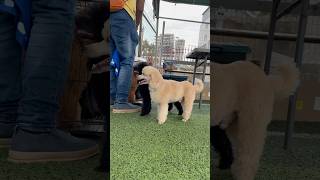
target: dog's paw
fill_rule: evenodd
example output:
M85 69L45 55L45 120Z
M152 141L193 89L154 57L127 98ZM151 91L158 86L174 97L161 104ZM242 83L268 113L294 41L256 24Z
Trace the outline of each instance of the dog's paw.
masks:
M182 119L183 122L187 122L189 120L185 119Z
M166 122L162 120L158 120L158 124L161 125L165 123Z

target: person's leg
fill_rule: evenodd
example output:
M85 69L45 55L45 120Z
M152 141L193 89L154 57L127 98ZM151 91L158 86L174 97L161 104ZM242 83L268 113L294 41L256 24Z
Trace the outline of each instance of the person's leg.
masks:
M23 71L22 96L19 104L17 122L17 128L12 139L12 143L9 153L9 160L16 162L58 161L74 160L86 158L97 153L98 149L97 145L89 141L76 138L55 128L55 119L58 109L58 104L59 96L62 92L67 73L72 37L74 18L74 12L75 4L74 0L65 0L61 1L51 0L33 0L32 3L33 26L31 32L30 40L27 51Z
M140 92L141 93L143 102L141 111L140 115L143 116L144 116L150 113L152 107L151 104L151 99L150 95L149 86L148 84L143 84L138 87Z
M72 41L72 37L74 18L74 0L55 1L53 0L32 0L32 4L33 26L31 32L30 40L26 54L26 59L24 60L23 77L23 92L18 111L18 127L32 131L43 131L45 132L55 127L55 117L58 110L58 99L63 90L63 86L65 83L70 55L69 54Z
M183 113L183 108L180 102L178 101L174 103L174 104L178 111L178 115L182 115Z
M231 166L233 162L233 155L232 146L230 141L227 136L226 132L218 126L211 126L210 130L211 136L211 141L212 145L215 150L220 156L219 165L218 164L219 169L230 169Z
M169 103L168 106L169 104L168 111L171 111L173 107L173 103Z
M138 42L138 38L137 33L134 22L129 15L125 10L122 10L117 12L110 15L111 41L113 41L115 47L119 53L120 63L120 70L119 75L117 80L116 97L116 102L113 108L113 112L123 113L130 112L136 112L140 111L140 107L128 103L128 98L131 82L132 75L133 65L135 54L135 50Z
M0 13L0 77L0 147L9 145L9 141L12 135L14 127L16 124L16 119L18 104L21 93L21 48L16 39L15 17L9 14L4 13Z

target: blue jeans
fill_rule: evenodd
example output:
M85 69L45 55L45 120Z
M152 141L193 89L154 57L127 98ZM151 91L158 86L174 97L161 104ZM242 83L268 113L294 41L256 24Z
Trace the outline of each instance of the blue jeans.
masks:
M138 43L138 37L135 23L129 14L125 10L121 10L110 14L110 48L112 53L116 48L119 53L120 63L120 67L119 76L115 78L114 68L110 68L110 98L117 103L128 103L128 97L131 84L132 73L133 65L135 54L136 47Z
M69 52L71 47L75 8L75 4L74 0L32 0L32 8L33 26L31 30L30 40L24 58L22 58L22 50L15 38L16 28L14 22L14 17L8 14L0 13L0 109L0 123L16 123L20 128L32 131L39 131L43 132L48 131L55 127L55 120L58 109L58 104L59 96L62 92L67 73L69 58Z

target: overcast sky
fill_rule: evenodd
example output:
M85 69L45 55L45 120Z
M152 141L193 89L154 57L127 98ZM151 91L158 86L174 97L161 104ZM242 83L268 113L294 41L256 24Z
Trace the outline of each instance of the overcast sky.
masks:
M168 2L161 1L160 4L160 16L162 17L166 17L183 19L199 21L202 21L202 13L209 7L205 6L200 6L181 4L168 3ZM162 32L162 25L163 20L166 21L165 29L165 33L174 33L176 37L178 37L181 39L185 39L186 41L186 46L190 45L194 45L197 46L198 44L200 24L198 23L193 23L178 21L160 19L159 26L159 34L163 33Z

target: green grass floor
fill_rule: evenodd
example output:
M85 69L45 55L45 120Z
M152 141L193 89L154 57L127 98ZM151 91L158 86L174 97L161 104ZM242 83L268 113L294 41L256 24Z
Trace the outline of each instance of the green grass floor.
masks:
M201 111L195 106L192 117L189 122L183 123L175 111L169 114L167 122L163 125L158 125L155 120L156 118L156 109L154 108L151 114L145 117L140 117L139 114L111 114L111 179L122 180L201 180L205 180L209 179L210 170L209 166L210 162L209 143L209 106L203 105ZM296 133L304 133L303 137L297 136L294 137L291 150L286 151L282 149L284 136L279 135L279 133L273 134L268 136L264 152L259 169L256 180L320 180L320 136L319 131L320 123L311 124L309 123L296 123ZM106 180L106 174L100 173L93 170L98 165L99 155L86 160L70 162L58 162L27 164L16 164L6 161L7 157L8 149L0 149L0 180ZM231 180L230 171L220 171L215 168L213 172L213 176L214 180ZM282 131L286 125L282 122L275 122L270 125L269 130L274 131ZM217 165L217 157L215 153L212 168ZM304 135L310 133L310 137Z
M19 164L11 163L7 161L7 157L8 149L0 149L0 180L106 180L106 174L94 171L94 169L98 164L99 159L99 155L86 160L75 161L71 162L55 162L45 163L23 164Z
M261 164L257 175L256 180L320 180L320 134L319 137L314 137L294 138L292 142L292 148L287 151L282 148L283 144L284 136L268 136L265 147L263 156L261 160ZM222 171L215 168L213 169L214 176L214 180L232 180L231 176L230 171L226 170ZM216 167L217 163L217 159L215 158L213 161L213 167ZM214 157L217 157L215 153Z
M129 180L209 180L210 169L209 134L209 105L203 105L200 110L195 105L191 119L187 123L181 122L181 116L177 115L176 111L169 113L167 122L162 125L158 125L156 121L156 108L153 108L152 113L145 117L140 117L139 114L111 114L111 179Z

